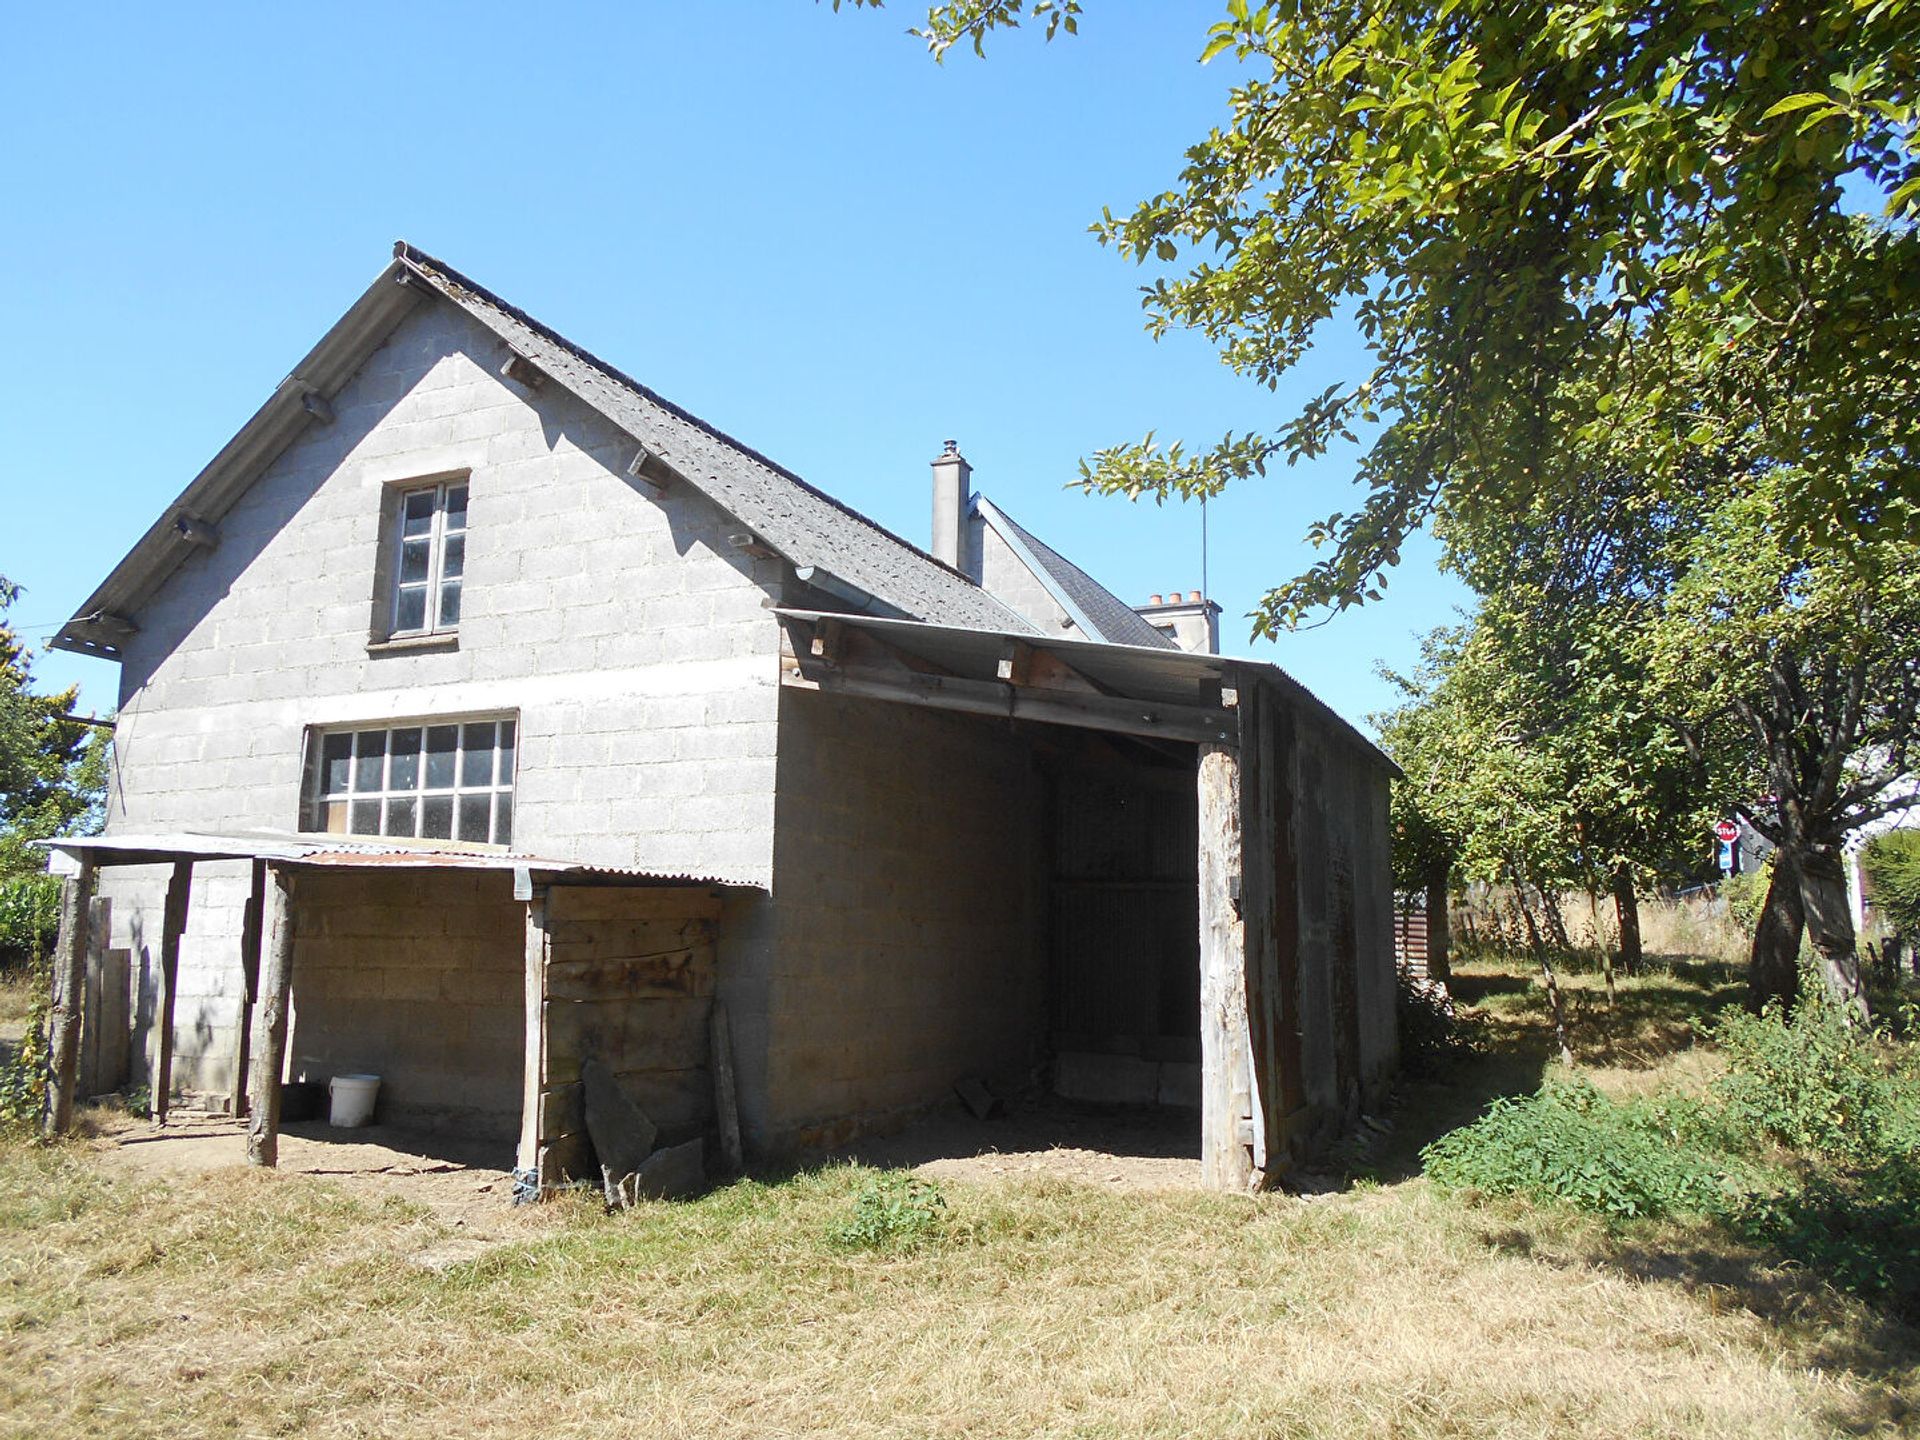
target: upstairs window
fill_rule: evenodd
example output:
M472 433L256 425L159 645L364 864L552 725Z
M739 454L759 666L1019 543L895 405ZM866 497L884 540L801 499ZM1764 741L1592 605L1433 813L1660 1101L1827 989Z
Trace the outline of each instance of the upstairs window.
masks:
M468 485L463 479L403 491L399 499L392 607L388 634L393 637L441 634L458 630L464 569Z
M444 840L505 845L511 844L517 725L511 717L447 723L319 732L314 739L303 830L330 834Z

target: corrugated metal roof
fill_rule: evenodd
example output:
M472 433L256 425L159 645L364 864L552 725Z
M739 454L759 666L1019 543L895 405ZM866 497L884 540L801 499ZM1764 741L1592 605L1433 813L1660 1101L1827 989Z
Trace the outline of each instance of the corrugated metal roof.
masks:
M228 833L176 832L60 838L39 842L51 852L74 857L87 853L99 865L172 863L181 860L264 860L302 866L393 868L509 870L523 869L540 874L581 878L599 876L611 881L662 886L765 888L722 877L605 866L514 852L400 843L372 838L361 839L259 830Z
M1217 687L1266 679L1397 777L1402 773L1396 763L1364 734L1275 663L1191 652L1175 648L1125 646L1060 637L1035 638L1023 632L996 633L875 617L780 608L776 615L813 624L828 620L870 632L890 645L957 676L973 672L991 676L1011 640L1055 654L1075 671L1118 696L1172 705L1199 706L1217 704Z
M1110 643L1152 648L1178 648L1172 640L1082 569L1013 520L1011 516L984 495L975 494L974 503L985 521L994 528L1090 638Z
M546 375L656 453L677 472L798 568L819 567L910 616L940 623L1029 632L1032 626L964 576L763 456L672 403L432 257L403 244L395 249L400 260L500 337Z

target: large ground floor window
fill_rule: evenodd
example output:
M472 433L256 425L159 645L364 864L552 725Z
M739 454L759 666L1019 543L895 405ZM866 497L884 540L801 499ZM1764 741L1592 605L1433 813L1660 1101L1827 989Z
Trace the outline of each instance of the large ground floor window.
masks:
M505 845L511 844L516 723L511 717L371 728L331 729L314 734L302 829L330 834L447 840Z

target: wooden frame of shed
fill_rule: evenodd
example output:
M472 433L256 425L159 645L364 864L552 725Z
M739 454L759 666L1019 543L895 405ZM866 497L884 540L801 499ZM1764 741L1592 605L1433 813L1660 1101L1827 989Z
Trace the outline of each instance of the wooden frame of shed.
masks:
M196 862L250 861L252 885L238 961L244 980L230 1112L247 1120L246 1159L252 1166L276 1166L302 876L347 871L509 871L525 916L523 953L525 1030L516 1168L522 1187L535 1194L586 1174L589 1159L579 1065L589 1052L611 1056L617 1073L619 1049L656 1055L664 1042L677 1071L707 1071L722 1167L737 1172L742 1162L726 1014L713 992L713 932L724 883L699 877L643 875L516 856L343 846L336 840L173 835L52 841L50 868L64 879L52 985L50 1077L43 1130L51 1137L71 1129L79 1055L91 895L99 868L130 865L168 865L170 873L156 979L152 1073L152 1121L163 1128L169 1121L177 966ZM672 1023L655 1021L669 1007Z

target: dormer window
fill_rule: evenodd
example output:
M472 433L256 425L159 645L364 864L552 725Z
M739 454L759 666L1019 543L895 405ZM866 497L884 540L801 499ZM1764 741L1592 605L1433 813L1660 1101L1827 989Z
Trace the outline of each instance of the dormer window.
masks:
M404 490L399 497L389 636L394 638L452 633L458 629L464 568L468 486L465 478Z

